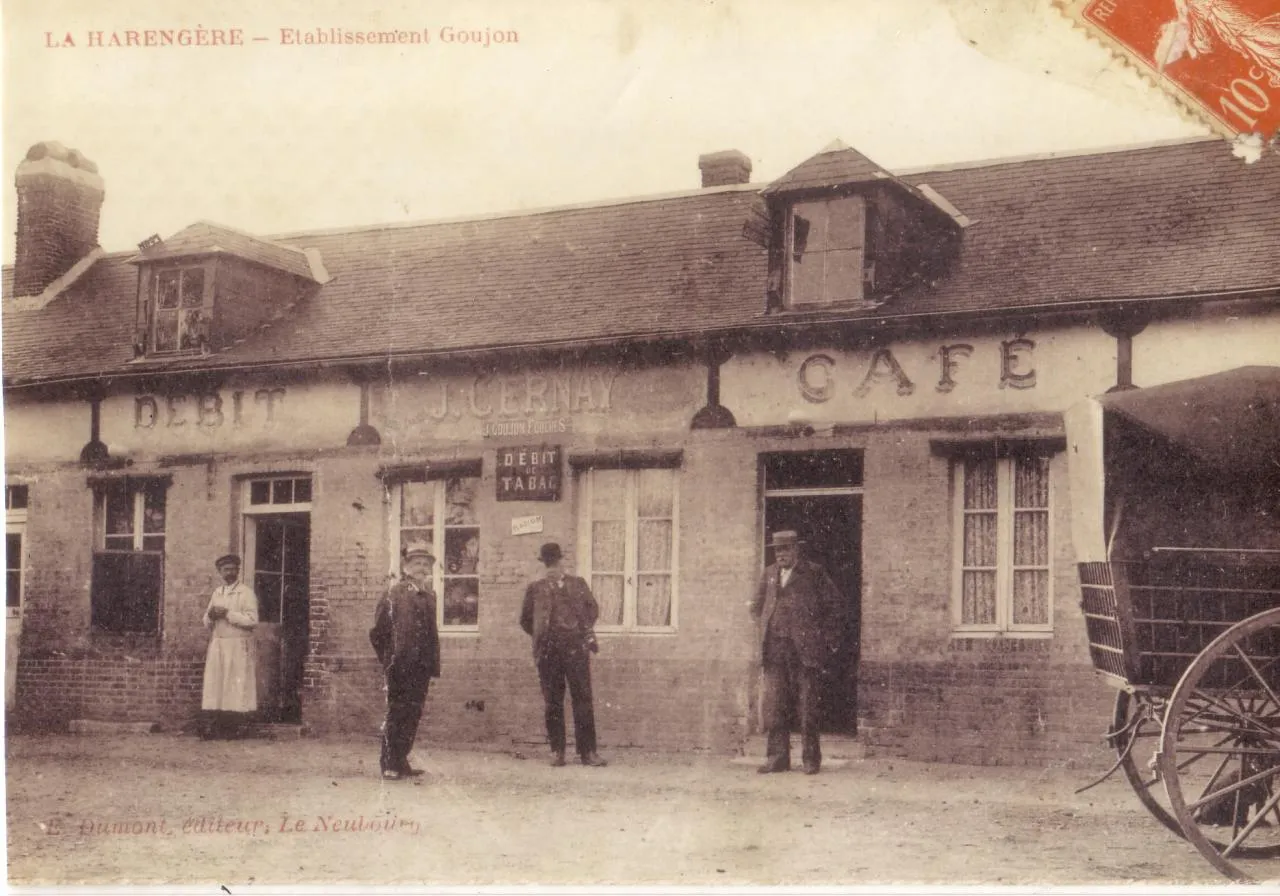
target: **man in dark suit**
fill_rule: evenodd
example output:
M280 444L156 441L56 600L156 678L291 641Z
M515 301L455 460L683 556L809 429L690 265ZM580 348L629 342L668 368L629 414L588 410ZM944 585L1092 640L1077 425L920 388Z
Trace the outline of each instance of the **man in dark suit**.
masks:
M767 761L757 770L761 773L781 772L790 769L790 718L798 711L802 740L802 760L805 774L815 774L820 770L819 715L820 688L824 675L832 668L840 643L842 604L838 590L821 565L800 559L800 541L795 531L783 530L774 533L768 546L775 551L775 563L766 568L751 606L751 614L761 621L763 680L763 723L768 734Z
M588 652L598 651L593 629L598 613L598 605L584 579L564 574L562 549L555 542L542 545L539 556L547 571L545 577L535 581L526 588L520 620L521 628L532 637L533 652L545 705L545 723L552 754L550 765L564 767L566 743L564 697L567 683L572 703L576 747L583 765L597 767L608 764L597 753L597 749Z
M430 680L440 676L439 638L436 616L436 597L431 586L431 573L435 558L425 547L410 547L404 553L403 576L379 602L370 638L385 672L387 703L380 758L381 776L387 780L398 780L424 774L410 766L408 756L413 746Z

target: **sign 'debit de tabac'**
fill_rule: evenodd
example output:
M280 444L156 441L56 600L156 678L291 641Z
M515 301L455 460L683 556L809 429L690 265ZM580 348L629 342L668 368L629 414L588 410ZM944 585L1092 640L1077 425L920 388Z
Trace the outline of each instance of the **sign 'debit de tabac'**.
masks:
M562 449L560 445L516 446L500 449L497 453L496 497L498 501L556 501L560 500L561 482Z

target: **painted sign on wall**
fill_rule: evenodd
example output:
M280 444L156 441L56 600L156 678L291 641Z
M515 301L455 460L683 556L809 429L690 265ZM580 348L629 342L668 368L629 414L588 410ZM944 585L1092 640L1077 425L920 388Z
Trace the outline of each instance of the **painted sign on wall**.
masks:
M798 422L864 423L919 418L1058 411L1086 396L1104 391L1116 382L1115 341L1096 327L1073 325L1028 332L957 334L948 338L915 337L857 347L832 346L785 353L746 353L732 357L721 367L721 402L733 412L739 426L791 424Z
M504 448L498 451L496 469L496 496L498 501L558 501L560 497L562 453L561 446L540 445Z
M247 423L275 423L278 406L286 397L286 389L282 387L230 391L226 396L216 391L196 394L141 395L134 398L133 425L135 429L175 428L190 425L214 429L227 424L238 426Z

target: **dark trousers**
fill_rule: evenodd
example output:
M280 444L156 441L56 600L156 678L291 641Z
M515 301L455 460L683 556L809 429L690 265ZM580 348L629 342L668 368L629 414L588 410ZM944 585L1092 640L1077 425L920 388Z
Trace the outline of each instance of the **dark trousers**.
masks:
M409 769L408 756L413 746L429 684L429 676L389 676L387 678L387 708L384 724L380 760L381 771L404 771Z
M769 636L765 645L763 671L763 723L768 735L767 752L768 759L790 763L790 735L792 718L797 714L802 738L802 761L806 764L820 765L821 753L819 740L820 712L819 706L821 673L818 668L804 665L791 639Z
M548 739L553 752L563 753L566 747L564 699L567 684L572 703L576 749L581 757L596 753L597 746L590 675L589 654L580 643L565 645L550 642L545 646L536 662L540 685L545 705L545 721Z

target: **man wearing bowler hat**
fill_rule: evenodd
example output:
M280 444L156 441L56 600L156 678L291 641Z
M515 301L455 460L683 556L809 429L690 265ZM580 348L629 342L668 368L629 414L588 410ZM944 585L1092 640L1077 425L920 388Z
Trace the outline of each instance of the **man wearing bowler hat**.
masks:
M224 583L213 592L203 617L204 625L212 629L204 667L202 699L205 722L201 734L206 739L230 739L241 735L250 714L257 710L254 628L258 621L258 602L254 591L240 580L241 561L239 555L227 554L215 560L215 568Z
M566 682L572 702L576 748L583 766L599 767L608 764L597 753L590 671L589 653L599 650L594 635L594 625L598 615L598 605L584 579L564 573L561 545L549 542L541 547L539 558L546 567L546 575L530 584L526 589L520 620L521 628L532 637L533 652L545 705L545 723L551 750L551 766L565 766L566 737L564 711Z
M753 616L760 620L763 670L763 723L768 736L766 762L757 770L761 773L781 772L790 769L790 720L798 713L802 739L802 761L805 774L815 774L820 770L819 717L820 686L825 675L831 669L840 645L842 604L836 587L821 565L801 559L798 532L782 529L774 533L767 546L774 550L775 562L766 568L750 608Z
M418 776L424 773L410 766L408 757L414 743L430 681L440 675L439 637L436 615L436 596L430 583L435 557L425 546L411 546L404 551L402 577L378 603L370 639L385 673L387 702L380 756L380 767L383 780L399 780Z

